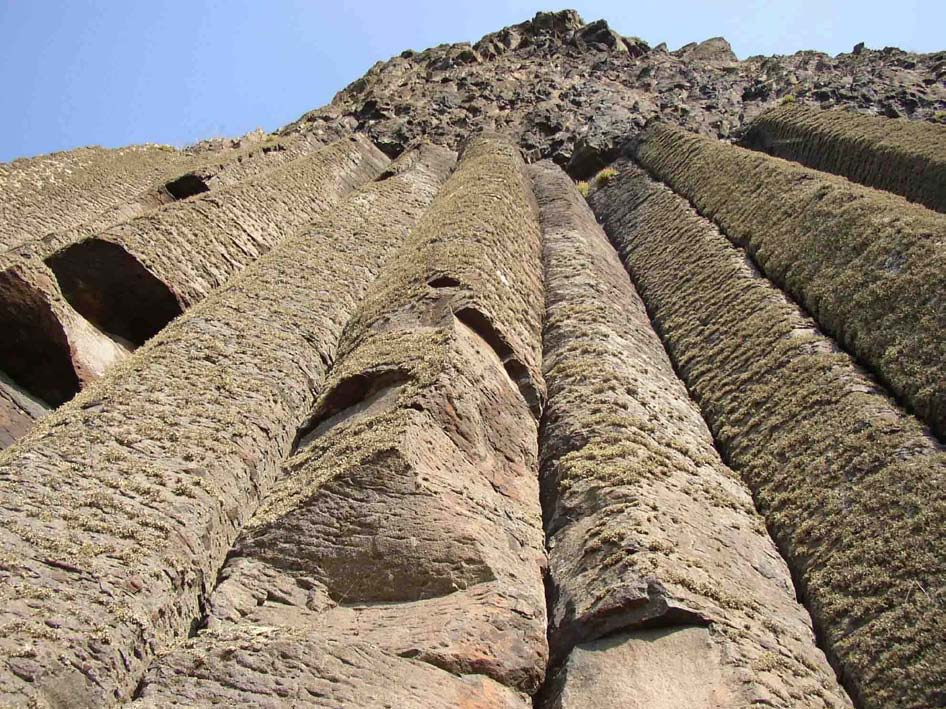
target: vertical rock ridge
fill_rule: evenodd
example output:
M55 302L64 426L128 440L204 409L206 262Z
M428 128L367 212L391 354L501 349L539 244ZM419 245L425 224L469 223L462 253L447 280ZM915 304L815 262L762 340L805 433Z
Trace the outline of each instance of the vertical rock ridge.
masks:
M946 701L941 680L946 674L946 657L941 640L946 629L937 601L946 591L946 559L941 542L946 526L946 452L917 420L904 412L773 285L756 271L749 259L685 201L629 163L614 180L591 195L592 206L621 255L680 374L699 405L730 465L749 485L772 534L787 559L826 652L855 702L861 707L936 706Z
M541 320L540 237L531 191L517 150L493 135L475 137L465 149L458 168L347 327L336 364L280 480L238 540L209 604L208 629L159 662L146 677L139 704L205 706L226 699L243 703L280 700L295 706L526 707L542 679L546 661L543 545L537 483L537 422L494 345L454 314L474 306L536 377L533 389L541 391L539 328ZM316 659L321 647L362 658L339 671ZM365 677L394 666L400 680L382 688ZM242 663L253 668L239 687L223 689ZM293 662L284 662L281 653L287 638L295 639ZM305 655L303 673L294 656Z
M322 385L327 363L332 361L344 323L389 254L394 252L448 173L453 156L436 151L415 168L357 191L322 221L284 243L178 320L75 400L41 422L27 438L0 454L0 556L3 560L0 656L0 702L69 702L70 706L106 706L128 698L152 657L190 629L236 535L269 486Z
M642 138L635 152L643 167L691 201L701 214L713 220L734 243L745 248L768 278L791 295L812 314L821 326L893 390L942 440L946 440L946 298L946 216L894 196L765 155L655 123Z
M618 257L569 177L552 163L531 168L543 226L547 309L544 336L544 365L549 397L541 434L541 475L549 556L550 644L554 674L539 706L561 708L612 706L666 707L767 706L850 706L813 636L807 613L796 601L788 570L769 538L743 483L719 458L702 417L679 380Z

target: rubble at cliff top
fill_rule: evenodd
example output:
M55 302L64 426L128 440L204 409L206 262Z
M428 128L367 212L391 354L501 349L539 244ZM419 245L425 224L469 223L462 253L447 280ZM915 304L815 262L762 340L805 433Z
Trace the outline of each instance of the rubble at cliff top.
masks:
M445 44L418 52L410 50L377 65L337 94L329 105L309 112L280 132L312 132L329 138L352 131L367 133L387 154L395 155L420 136L456 147L473 128L489 127L515 136L529 161L550 157L576 177L585 177L617 156L621 143L656 116L691 130L725 139L735 138L763 110L782 101L798 101L824 107L850 107L869 114L937 121L946 120L946 51L918 55L890 47L874 51L858 44L852 51L833 57L818 51L800 51L792 55L738 59L725 39L718 37L670 51L662 44L652 47L639 38L621 36L602 19L586 24L574 10L537 14L533 19L486 35L476 43Z

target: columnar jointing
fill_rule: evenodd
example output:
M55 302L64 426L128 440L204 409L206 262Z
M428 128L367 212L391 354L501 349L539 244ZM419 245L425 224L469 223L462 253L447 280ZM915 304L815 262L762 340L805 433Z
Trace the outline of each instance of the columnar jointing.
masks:
M563 708L618 706L627 707L850 706L822 652L816 647L807 612L796 602L789 572L768 536L747 489L719 457L702 417L677 376L619 259L571 180L550 162L532 168L543 228L547 308L544 338L544 370L549 392L541 439L541 479L549 553L550 648L553 672L540 706Z
M80 313L101 328L138 345L155 334L171 319L298 229L320 217L347 192L381 167L382 155L363 138L342 140L278 169L242 183L175 204L108 229L95 236L70 245L46 258L66 297Z
M327 212L352 187L376 176L387 159L367 142L343 140L295 163L250 182L212 195L213 201L192 200L160 210L54 252L49 259L52 271L39 259L49 254L49 245L39 240L0 257L0 370L23 391L53 407L71 399L83 385L101 376L106 369L161 329L187 306L309 220ZM160 277L145 266L158 264ZM197 263L189 263L196 252L202 254ZM15 430L25 433L25 422Z
M537 482L537 425L524 392L543 393L539 370L542 295L539 230L531 193L517 149L487 134L471 140L456 171L391 266L377 283L346 329L337 366L276 486L237 542L209 604L208 629L156 663L143 685L138 703L148 706L229 704L328 707L532 707L529 695L542 681L546 660L543 544ZM503 360L522 364L521 380L511 376ZM470 325L458 316L463 312L478 314Z
M730 239L747 250L764 273L805 307L828 333L881 379L946 441L946 238L946 217L892 195L863 187L840 178L800 167L784 161L658 124L646 133L637 150L639 161L649 172L689 199L702 215L714 221Z
M2 555L0 621L0 703L61 702L73 706L106 706L130 696L154 654L189 632L234 540L270 485L319 392L345 322L388 255L395 251L447 175L453 155L433 152L410 169L358 191L321 222L289 240L184 316L72 402L42 421L27 438L0 454L0 551ZM386 161L371 158L361 173L380 173ZM342 154L337 169L350 173L350 158Z
M932 707L946 704L946 653L943 642L946 630L941 598L946 597L946 553L941 541L946 528L946 455L917 420L903 412L778 290L756 272L747 257L680 198L629 164L618 178L592 195L592 205L618 249L679 371L707 419L730 464L747 481L775 539L789 562L827 653L856 703L865 707Z
M746 147L798 162L813 168L837 174L868 186L892 192L941 212L946 212L946 127L929 122L868 116L841 110L826 111L798 104L786 104L769 110L754 120L742 143Z

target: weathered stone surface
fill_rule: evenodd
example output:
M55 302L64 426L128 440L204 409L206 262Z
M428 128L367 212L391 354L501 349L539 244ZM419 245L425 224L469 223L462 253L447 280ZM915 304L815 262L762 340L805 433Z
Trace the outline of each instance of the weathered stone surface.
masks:
M800 105L786 104L765 112L752 123L742 141L743 146L802 163L809 167L834 173L868 186L893 192L937 211L946 212L946 125L879 117L869 117L846 111L823 111Z
M72 244L48 256L45 261L55 273L63 293L77 311L104 330L139 344L154 335L167 321L223 284L227 279L299 229L327 213L345 194L383 169L385 157L364 139L352 136L247 181L171 205Z
M237 534L271 484L300 424L311 410L346 320L389 254L395 251L445 178L455 158L446 150L427 147L406 157L410 167L364 187L334 209L334 214L270 252L225 288L198 305L68 405L46 418L24 439L0 454L0 549L3 602L0 608L0 702L52 704L67 696L71 706L104 706L129 697L154 654L186 635Z
M18 261L0 270L0 329L3 333L0 343L0 368L19 386L54 407L72 398L82 385L101 376L107 368L127 355L127 343L119 342L100 331L74 310L62 296L52 273L41 264L31 261Z
M20 388L0 370L0 449L5 448L28 431L36 420L40 419L48 413L48 406Z
M748 483L771 532L789 564L828 655L857 705L867 707L930 707L946 703L942 679L946 674L946 654L942 641L946 628L939 599L946 597L946 555L941 541L946 530L946 453L915 418L906 414L773 285L757 273L748 258L682 199L628 164L618 177L591 195L592 205L621 254L678 371L703 412L728 462Z
M739 683L726 665L712 631L704 626L679 625L668 628L622 632L578 645L569 655L567 663L552 680L546 705L550 709L597 709L608 706L632 709L726 709L751 705L746 698L733 690ZM792 706L817 706L805 697Z
M888 194L772 157L657 124L648 130L635 152L648 171L688 198L703 215L714 221L733 242L745 248L768 277L805 307L822 327L871 370L946 441L946 275L946 216Z
M711 668L704 678L703 696L729 698L720 704L692 702L675 706L850 706L814 639L807 612L796 601L788 570L772 543L743 483L719 458L702 417L679 380L618 257L570 178L553 164L543 163L531 169L543 226L547 313L544 334L544 370L549 396L540 439L543 503L549 553L549 638L553 667L564 662L566 676L546 699L545 706L602 706L611 688L629 693L613 696L612 706L656 706L634 692L660 681L682 690L697 679L678 658L659 667L661 652L621 667L619 659L634 654L630 646L598 652L587 642L653 626L708 626L698 629L705 654L694 666ZM602 684L595 692L583 691L594 675Z
M531 191L516 149L491 137L479 136L465 149L461 163L390 268L378 281L346 329L341 357L281 479L239 538L209 604L208 628L182 649L159 661L142 685L142 697L205 705L204 695L191 689L197 681L214 687L239 674L239 664L267 663L267 676L228 695L238 703L277 702L280 686L296 686L299 663L290 657L271 662L269 646L231 658L220 651L223 642L248 642L271 628L289 629L313 643L363 658L346 670L303 659L311 684L322 686L335 675L360 689L363 671L385 676L395 664L404 674L396 690L409 702L451 707L455 697L471 695L471 706L530 706L527 696L542 682L546 661L543 540L537 481L537 425L526 396L543 390L538 365L542 298L538 226ZM387 694L359 695L360 706L386 706ZM510 349L529 366L511 369ZM329 704L346 699L342 692L326 698Z
M187 169L194 159L193 155L167 146L143 145L111 150L98 147L83 148L0 164L0 252L49 233L76 226L104 211L127 202L174 173Z
M619 34L601 20L586 24L575 11L537 14L533 19L487 35L472 46L464 43L442 45L418 52L410 50L377 65L336 95L330 105L309 112L280 132L327 137L355 131L367 134L390 155L423 134L450 146L458 146L473 127L487 126L507 134L521 146L529 162L546 157L566 167L582 142L605 154L615 153L654 116L714 137L733 138L759 113L790 95L798 102L824 107L845 106L870 114L898 115L921 120L938 120L946 105L946 53L914 54L891 48L830 56L822 52L803 51L787 56L756 56L737 61L726 41L718 37L671 52Z
M70 244L179 200L235 184L260 175L300 157L307 155L324 145L315 135L296 137L272 137L245 145L225 146L202 150L197 145L190 149L191 159L183 164L188 171L177 170L172 174L164 174L144 191L69 228L34 234L4 255L41 260Z

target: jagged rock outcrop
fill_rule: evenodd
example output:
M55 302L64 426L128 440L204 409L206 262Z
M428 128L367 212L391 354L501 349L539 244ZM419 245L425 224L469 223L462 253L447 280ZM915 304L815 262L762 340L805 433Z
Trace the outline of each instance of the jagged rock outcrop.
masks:
M790 103L767 111L754 121L742 140L742 145L801 163L809 167L837 174L862 184L895 193L941 212L946 212L946 125L900 119L893 122L884 118L863 116L847 111L825 111Z
M813 315L819 324L879 377L946 441L946 300L946 216L892 195L758 153L657 124L643 135L635 150L635 156L650 172L690 200L703 216L712 219L735 244L744 247L768 278L788 292Z
M590 203L620 252L677 369L703 413L729 463L745 479L799 585L799 593L814 618L824 648L858 706L869 707L943 705L946 658L941 642L946 626L937 601L946 593L946 560L941 543L946 530L946 453L917 420L904 412L775 287L757 272L745 254L685 202L634 166L625 165L620 176L593 194Z
M543 365L550 396L541 434L543 503L549 551L549 606L552 667L559 670L540 706L564 709L609 706L707 706L705 702L681 703L680 691L699 683L699 696L714 698L712 706L850 706L814 640L806 611L797 604L787 568L772 543L744 485L720 460L702 417L677 376L613 248L569 178L554 165L543 164L532 169L543 225L547 299ZM701 669L699 678L676 657L681 653ZM649 647L646 660L633 660L643 644ZM677 631L653 636L654 625Z
M0 702L70 702L72 706L104 706L129 697L154 654L188 633L237 533L271 483L319 391L345 321L371 281L433 197L453 160L440 149L429 149L407 169L357 192L323 221L264 257L230 286L193 309L76 400L43 420L24 441L0 454L0 542L3 564L0 654Z
M442 45L419 52L409 51L373 66L369 72L337 94L330 105L310 112L283 130L284 134L336 135L352 130L365 133L392 155L420 135L456 147L474 127L489 125L517 139L529 161L547 157L566 167L573 177L586 177L616 158L622 145L655 116L693 130L722 138L737 136L751 119L786 96L822 107L844 106L875 114L929 120L946 110L946 53L918 55L891 48L832 56L807 50L789 56L755 57L737 61L725 39L715 38L671 52L619 34L601 20L587 24L573 10L537 14L533 19L487 35L475 44Z

